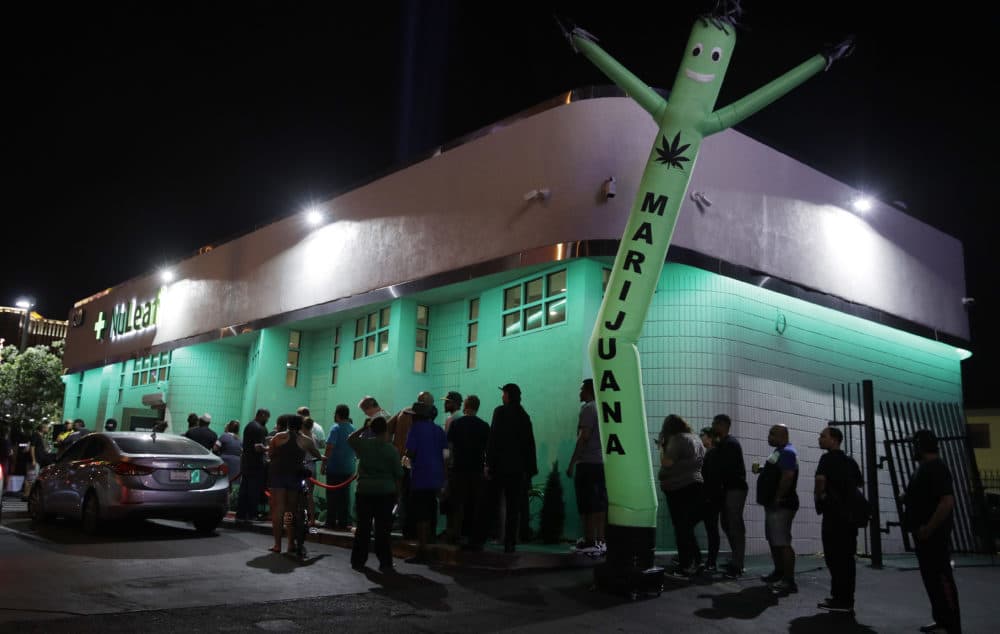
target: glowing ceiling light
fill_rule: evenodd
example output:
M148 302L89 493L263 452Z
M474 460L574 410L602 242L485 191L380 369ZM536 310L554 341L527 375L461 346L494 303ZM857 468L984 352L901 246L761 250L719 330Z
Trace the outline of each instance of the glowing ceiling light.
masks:
M315 207L309 207L305 213L307 222L312 226L316 226L323 222L324 217L322 213L319 208Z
M160 278L163 283L169 283L175 280L175 275L173 271L169 269L162 269L160 272Z
M864 213L870 211L873 205L872 201L869 197L865 196L858 196L852 203L853 210Z

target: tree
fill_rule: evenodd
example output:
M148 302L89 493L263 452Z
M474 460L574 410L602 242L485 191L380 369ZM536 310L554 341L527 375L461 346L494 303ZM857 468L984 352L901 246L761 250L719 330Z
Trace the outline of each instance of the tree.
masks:
M45 421L61 421L64 391L65 387L62 378L63 369L61 360L64 342L60 341L49 346L41 345L28 348L23 352L18 352L11 346L5 347L0 365L0 414L3 422L18 426L26 430L32 430Z

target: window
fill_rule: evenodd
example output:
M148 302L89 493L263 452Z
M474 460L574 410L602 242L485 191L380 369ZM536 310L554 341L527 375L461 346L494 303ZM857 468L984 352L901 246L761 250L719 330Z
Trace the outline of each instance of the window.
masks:
M975 449L991 449L990 426L988 423L967 423L967 432L970 448Z
M502 317L502 336L510 336L565 322L566 318L566 303L567 275L565 269L541 276L504 289L504 299Z
M416 305L416 331L414 361L413 370L418 373L426 373L427 369L427 361L429 330L429 307L422 305Z
M390 307L385 307L378 311L372 312L358 319L355 326L354 359L357 359L388 351L389 343Z
M331 365L332 368L331 373L331 385L336 385L338 377L339 360L340 352L340 347L341 329L339 326L334 330L333 346Z
M150 384L154 384L160 381L165 381L169 379L172 354L171 352L163 352L134 360L131 385L132 387Z
M288 349L286 359L286 387L296 388L299 370L299 364L301 337L301 331L289 330L289 336Z
M466 351L466 369L475 369L477 365L478 337L478 322L480 298L475 298L469 301L469 307L467 317L466 332L467 336Z

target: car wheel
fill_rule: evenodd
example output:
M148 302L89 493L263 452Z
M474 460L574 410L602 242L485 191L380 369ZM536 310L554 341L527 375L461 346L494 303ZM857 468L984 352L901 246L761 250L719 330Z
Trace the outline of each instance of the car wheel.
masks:
M28 509L31 520L36 523L43 523L51 519L51 515L45 512L44 508L43 495L41 486L35 485L31 490L28 501Z
M193 521L193 524L197 532L204 534L212 534L224 518L219 514L196 517Z
M85 533L92 535L98 534L101 530L102 524L98 499L95 493L88 493L84 501L82 513L82 526Z

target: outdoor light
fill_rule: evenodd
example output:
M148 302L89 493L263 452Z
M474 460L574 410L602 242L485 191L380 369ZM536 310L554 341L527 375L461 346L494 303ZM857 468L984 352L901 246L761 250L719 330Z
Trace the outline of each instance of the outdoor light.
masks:
M21 298L16 301L16 306L24 311L24 318L21 330L21 334L20 351L24 351L27 346L29 330L30 330L30 312L34 305L34 299Z
M175 278L174 272L169 269L163 269L160 273L160 278L163 283L168 283L172 282Z
M855 210L862 213L867 212L872 209L872 203L871 199L865 196L859 196L852 201L852 205Z
M322 213L319 208L315 207L311 207L306 210L306 219L309 224L313 226L317 226L323 221L324 217Z

